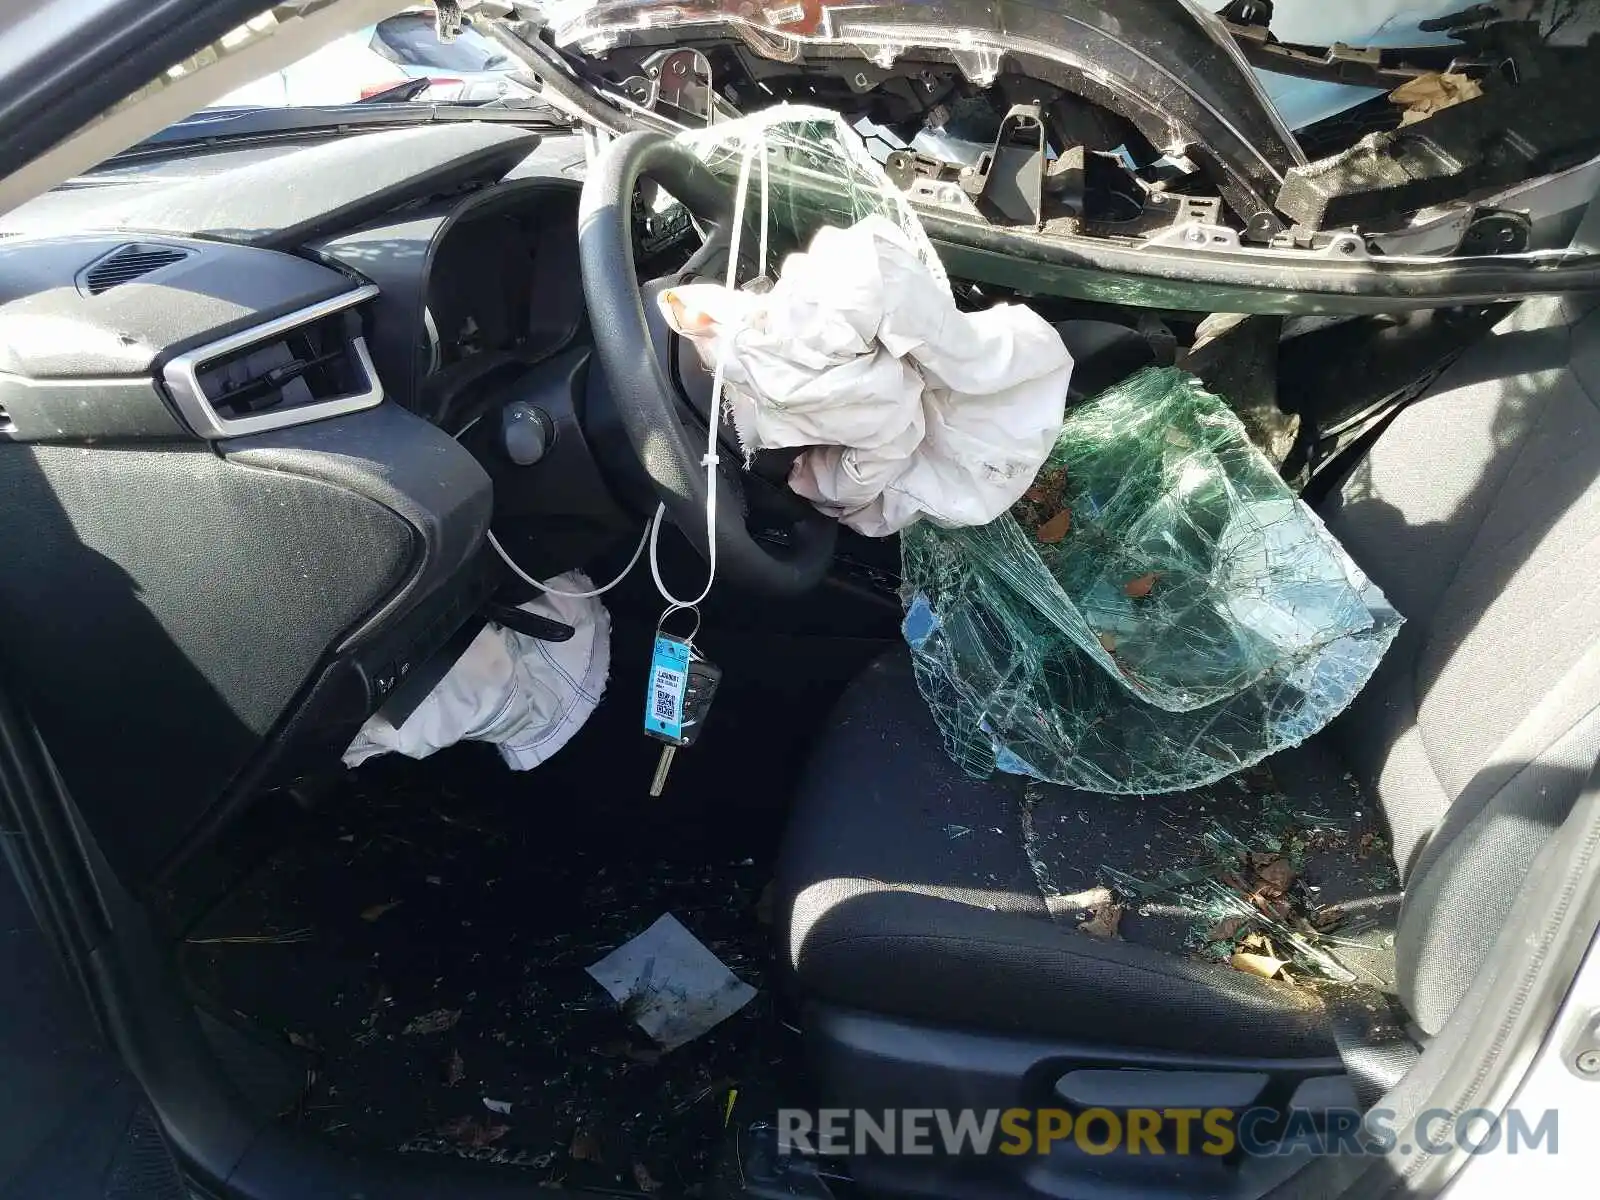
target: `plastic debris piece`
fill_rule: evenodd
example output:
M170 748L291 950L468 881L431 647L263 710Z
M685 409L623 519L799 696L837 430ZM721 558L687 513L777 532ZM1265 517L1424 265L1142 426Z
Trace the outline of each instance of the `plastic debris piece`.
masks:
M756 994L756 990L741 981L671 914L665 914L641 934L587 968L587 973L621 1005L626 1015L665 1050L671 1051L704 1033L745 1006Z
M502 1100L483 1097L482 1102L485 1108L491 1112L503 1115L510 1115L513 1106L512 1102Z
M1396 635L1402 619L1255 447L1230 409L1180 370L1155 368L1141 372L1069 413L1044 471L1061 480L1062 504L1074 513L1071 533L1055 546L1036 539L1032 501L980 528L941 528L924 521L902 532L906 640L912 649L917 681L956 763L979 778L998 770L1101 793L1149 793L1193 789L1232 774L1319 731L1356 697Z

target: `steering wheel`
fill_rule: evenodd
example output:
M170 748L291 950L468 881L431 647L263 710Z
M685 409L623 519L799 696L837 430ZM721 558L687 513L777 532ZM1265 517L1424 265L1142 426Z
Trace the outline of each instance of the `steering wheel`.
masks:
M706 436L685 427L676 393L654 351L642 293L635 271L632 200L639 181L647 177L680 201L703 224L712 227L708 245L734 221L732 193L691 152L657 133L633 132L614 139L591 166L582 190L579 214L579 243L582 280L596 351L627 436L669 517L705 560L712 561L706 526L708 472L703 464ZM749 588L782 596L806 592L822 581L832 560L838 529L835 521L804 504L793 524L787 547L772 546L753 537L743 521L746 505L736 460L724 451L714 476L718 490L715 547L718 572Z

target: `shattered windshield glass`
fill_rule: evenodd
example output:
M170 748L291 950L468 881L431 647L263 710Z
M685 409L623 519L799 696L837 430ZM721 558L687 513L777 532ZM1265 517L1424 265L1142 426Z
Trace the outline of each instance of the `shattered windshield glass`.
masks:
M1011 512L983 527L944 529L925 521L902 533L906 626L919 684L955 760L974 776L1001 771L1103 793L1165 792L1205 785L1306 740L1346 707L1366 682L1398 630L1400 617L1254 446L1233 411L1180 370L1150 368L1068 413L1057 445L1033 486Z
M824 227L847 227L874 215L892 222L942 287L949 290L944 268L908 201L865 147L862 138L837 113L820 108L782 104L752 117L678 134L676 141L692 150L706 166L732 189L744 226L757 232L760 275L776 271L784 256L806 247Z

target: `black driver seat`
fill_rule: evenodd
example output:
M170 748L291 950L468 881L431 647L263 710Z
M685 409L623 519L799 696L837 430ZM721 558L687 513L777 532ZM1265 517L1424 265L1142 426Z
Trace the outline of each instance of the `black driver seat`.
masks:
M901 649L879 661L848 688L802 780L779 866L780 932L826 1104L853 1107L1041 1104L1073 1064L1149 1066L1304 1062L1303 1077L1340 1069L1334 1027L1319 991L1264 981L1198 958L1169 921L1128 916L1116 941L1081 934L1074 890L1105 882L1107 866L1144 878L1195 861L1204 828L1248 822L1257 789L1249 775L1194 793L1148 798L1089 795L1003 776L975 782L951 764ZM1413 1029L1431 1035L1445 1023L1488 952L1540 846L1565 816L1600 752L1600 592L1591 583L1600 526L1600 320L1570 302L1531 302L1512 314L1394 422L1322 510L1330 527L1409 621L1380 670L1350 711L1320 738L1264 764L1291 804L1344 816L1354 835L1304 874L1336 900L1383 877L1370 855L1390 849L1406 892L1392 941L1392 984L1381 960L1362 969L1363 983L1393 988ZM1363 824L1389 840L1360 837Z

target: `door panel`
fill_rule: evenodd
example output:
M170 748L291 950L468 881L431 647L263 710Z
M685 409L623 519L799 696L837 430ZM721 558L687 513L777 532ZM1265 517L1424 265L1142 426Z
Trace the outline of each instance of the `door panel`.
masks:
M102 1043L81 993L72 986L26 900L8 854L0 863L0 1200L181 1200L180 1181L141 1091ZM8 852L14 849L14 834L4 833Z

